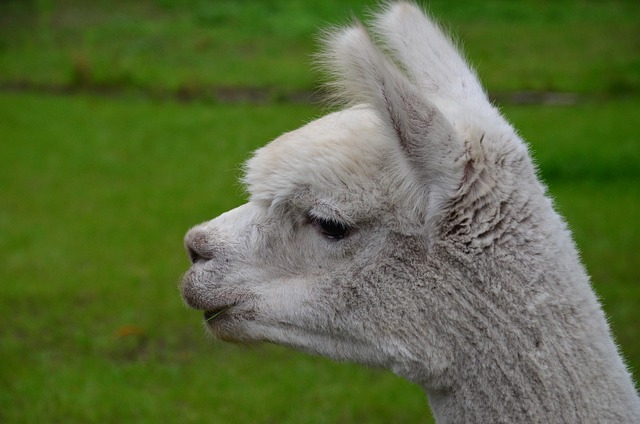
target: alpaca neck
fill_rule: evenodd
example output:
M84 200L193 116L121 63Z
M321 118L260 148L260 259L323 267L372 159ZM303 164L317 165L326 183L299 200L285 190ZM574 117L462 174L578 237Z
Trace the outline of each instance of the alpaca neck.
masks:
M397 368L396 372L421 385L427 393L433 413L439 423L460 422L617 422L640 423L640 398L612 339L608 325L568 236L546 242L551 246L540 255L531 255L521 249L507 255L497 255L490 261L472 261L448 249L432 249L429 259L448 264L441 279L447 285L435 286L425 296L427 316L416 328L422 331L404 339L407 351L413 352L411 358ZM562 266L546 266L556 259ZM447 300L446 304L435 302L433 298ZM427 345L415 341L428 340Z
M433 413L438 423L461 422L471 423L476 422L535 422L541 417L562 417L565 411L551 411L548 405L553 405L554 401L549 395L541 381L534 378L533 381L527 381L523 373L503 373L501 369L495 372L468 376L469 380L463 382L459 385L443 390L426 390ZM575 417L568 422L577 422Z
M419 328L426 328L433 332L405 339L417 362L405 362L403 375L422 385L428 395L432 409L439 422L640 422L640 400L611 336L605 317L576 258L566 258L565 263L574 264L576 269L568 278L559 270L551 268L529 280L523 272L528 258L518 256L513 263L499 263L497 259L488 265L475 262L473 272L463 273L464 264L457 265L455 257L441 251L434 251L432 255L454 266L447 269L446 284L437 298L447 298L449 310L437 310L438 303L430 303L429 316ZM414 344L411 340L429 340L428 345ZM528 269L545 269L535 263Z
M640 399L622 362L617 355L603 355L607 349L595 346L595 350L578 348L566 355L557 356L542 354L534 349L527 351L514 349L509 356L501 356L496 351L496 357L491 358L484 354L469 358L464 369L460 369L455 383L435 389L432 384L424 385L434 415L438 423L477 422L597 422L640 423Z

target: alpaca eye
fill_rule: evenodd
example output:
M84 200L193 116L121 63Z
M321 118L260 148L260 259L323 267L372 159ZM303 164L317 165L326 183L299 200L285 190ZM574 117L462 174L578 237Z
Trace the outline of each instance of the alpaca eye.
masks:
M334 240L340 240L348 236L350 231L349 227L342 223L332 220L327 220L320 218L315 217L311 217L311 222L322 235L329 239Z

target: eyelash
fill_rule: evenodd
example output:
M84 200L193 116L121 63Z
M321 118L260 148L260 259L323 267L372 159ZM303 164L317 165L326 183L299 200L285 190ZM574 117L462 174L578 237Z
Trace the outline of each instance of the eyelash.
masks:
M341 240L345 238L351 233L351 229L346 224L332 220L328 220L321 218L313 216L309 216L310 223L326 238L333 241L337 241Z

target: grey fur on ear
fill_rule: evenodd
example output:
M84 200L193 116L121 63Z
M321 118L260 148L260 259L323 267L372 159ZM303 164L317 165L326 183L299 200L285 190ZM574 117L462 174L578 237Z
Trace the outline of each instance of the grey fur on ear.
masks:
M427 98L398 68L394 63L377 48L363 25L358 23L353 26L336 31L325 37L326 48L320 58L335 79L329 85L335 95L347 103L366 103L373 107L396 137L408 162L416 172L419 184L427 190L432 201L439 203L451 197L463 178L464 164L460 159L464 157L464 143L439 108Z
M391 3L384 13L377 14L372 24L373 31L378 35L384 48L401 64L411 79L422 91L432 96L451 98L458 100L475 100L488 103L487 97L473 69L468 66L461 53L438 25L422 13L417 5L405 2Z

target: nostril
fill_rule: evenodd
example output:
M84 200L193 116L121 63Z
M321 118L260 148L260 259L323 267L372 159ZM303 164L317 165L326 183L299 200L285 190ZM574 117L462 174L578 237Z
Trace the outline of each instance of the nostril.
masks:
M189 257L192 264L196 263L198 260L202 259L202 256L191 247L189 245L187 248Z

